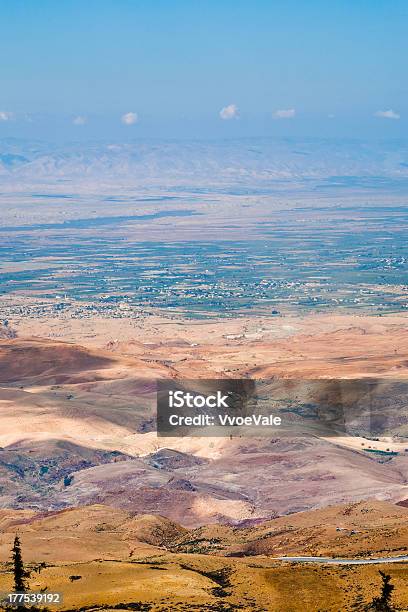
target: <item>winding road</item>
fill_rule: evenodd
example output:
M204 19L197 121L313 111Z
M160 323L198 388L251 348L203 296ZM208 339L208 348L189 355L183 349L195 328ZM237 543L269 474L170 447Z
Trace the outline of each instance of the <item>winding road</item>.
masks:
M287 557L289 556L278 557L274 557L274 560L278 560L299 563L315 563L337 565L355 565L376 564L387 563L408 562L408 555L401 555L403 556L370 558L362 559L353 559L325 557L301 556Z

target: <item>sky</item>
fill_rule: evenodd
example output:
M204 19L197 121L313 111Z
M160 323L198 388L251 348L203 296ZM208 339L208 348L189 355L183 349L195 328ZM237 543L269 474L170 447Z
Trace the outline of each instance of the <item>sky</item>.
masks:
M0 138L12 136L28 138L62 139L204 138L231 138L251 136L289 137L408 138L408 3L404 0L251 0L247 1L213 0L58 0L0 0Z

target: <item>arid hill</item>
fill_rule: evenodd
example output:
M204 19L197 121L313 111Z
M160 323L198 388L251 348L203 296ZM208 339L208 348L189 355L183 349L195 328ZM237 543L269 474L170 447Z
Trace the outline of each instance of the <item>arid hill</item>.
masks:
M6 509L0 511L0 526L2 537L0 552L0 562L8 559L8 541L17 530L24 540L27 560L34 562L42 556L56 562L72 561L77 559L92 560L100 555L118 559L126 559L150 552L194 553L227 557L278 556L327 556L348 558L397 556L407 554L408 548L408 509L385 502L368 501L327 507L322 509L297 513L252 525L231 526L214 524L191 529L187 529L163 516L139 514L100 504L51 512L13 511Z
M3 507L47 511L100 503L133 512L165 515L187 527L216 523L239 525L244 521L254 521L325 506L369 499L401 501L407 498L408 453L404 452L404 392L393 381L386 357L393 342L399 347L393 358L404 368L405 360L401 317L396 320L381 318L376 324L362 319L359 326L366 331L356 335L343 318L336 325L327 321L310 323L312 353L302 359L300 352L306 350L303 335L272 340L270 336L277 333L275 321L264 333L248 328L246 340L224 340L229 323L222 334L217 323L201 326L202 341L199 347L188 334L199 334L198 328L190 327L185 338L183 328L173 323L162 327L164 338L148 327L144 344L138 336L131 345L134 354L123 354L116 345L115 350L97 349L94 340L89 347L48 339L3 339L0 343L0 469ZM273 362L292 346L293 362L303 369L318 355L320 345L325 361L333 333L337 340L334 349L340 372L342 362L355 364L354 378L360 366L349 356L366 350L366 336L383 339L373 344L376 361L383 355L384 379L377 387L389 400L394 411L391 426L400 439L375 442L352 436L324 437L314 434L266 438L157 438L155 431L155 381L157 377L183 376L191 365L189 377L198 372L191 360L204 364L215 363L223 376L237 376L231 367L233 360ZM315 402L336 404L339 386L326 378L327 373L318 364L313 375L323 374L321 393L299 392L299 381L273 379L288 393L295 393L301 406ZM352 406L360 398L357 382L341 399ZM379 448L397 448L398 454L386 456L366 449L377 444ZM296 410L295 417L304 421L302 411ZM366 354L367 368L374 357ZM248 365L241 361L243 371ZM305 321L297 324L304 329Z
M394 602L404 610L408 604L406 584L407 566L403 563L351 566L299 565L277 560L277 556L310 554L349 557L399 556L407 552L408 509L381 502L366 502L330 507L322 510L300 513L251 526L237 527L214 525L188 530L160 516L138 515L102 505L95 505L49 513L0 510L0 589L4 591L11 588L10 550L15 532L19 533L25 560L31 572L29 582L32 589L47 589L64 592L63 610L88 606L97 609L111 605L124 610L219 610L231 610L299 612L303 610L355 611L357 602L368 602L380 588L378 569L382 569L391 575L395 590ZM296 599L292 596L296 584Z

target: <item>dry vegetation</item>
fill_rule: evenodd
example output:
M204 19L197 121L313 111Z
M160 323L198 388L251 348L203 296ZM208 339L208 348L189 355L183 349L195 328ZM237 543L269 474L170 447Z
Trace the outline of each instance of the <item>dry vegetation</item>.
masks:
M407 551L407 509L383 503L364 503L293 515L250 528L239 529L225 526L213 526L189 531L161 517L137 516L104 506L93 506L47 514L3 511L0 517L2 528L0 555L1 560L0 589L6 591L12 588L12 574L9 553L15 531L19 532L27 565L31 568L30 588L64 592L64 609L123 605L123 609L140 609L131 606L139 601L149 610L225 610L282 611L355 610L356 603L368 601L380 584L378 570L383 568L391 575L395 588L395 603L405 610L408 605L407 563L363 566L329 566L313 564L303 565L273 560L276 555L300 553L355 557L400 554ZM241 542L241 552L245 550L244 556L238 556L235 542ZM332 526L340 523L345 531L339 534ZM37 572L41 562L46 562L46 567ZM353 541L350 546L345 545L346 540ZM366 547L368 536L372 545Z

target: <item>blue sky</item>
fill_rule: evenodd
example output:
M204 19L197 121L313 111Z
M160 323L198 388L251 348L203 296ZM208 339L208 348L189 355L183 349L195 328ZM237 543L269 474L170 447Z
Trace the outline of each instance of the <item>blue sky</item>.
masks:
M270 136L291 137L329 136L395 138L408 136L407 70L408 44L408 2L393 0L342 0L230 1L132 0L40 1L0 0L0 136L62 138L206 137Z

